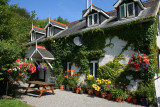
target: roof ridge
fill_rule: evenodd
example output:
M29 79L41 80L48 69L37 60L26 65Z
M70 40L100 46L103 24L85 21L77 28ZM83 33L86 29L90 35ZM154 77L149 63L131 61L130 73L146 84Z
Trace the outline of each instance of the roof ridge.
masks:
M33 25L33 27L43 30L47 31L45 29L38 27Z
M109 14L108 13L116 12L118 10L112 10L105 13Z
M144 4L149 2L156 1L154 0L149 0L142 2ZM109 14L108 13L116 12L118 10L112 10L105 13Z
M97 7L97 6L92 3L91 5Z
M72 22L65 25L68 25L79 22L82 20L76 20L78 21L74 21Z
M60 24L64 26L68 25L66 24L64 24L54 20L50 19L50 21L52 21L56 23Z
M46 49L46 47L38 45L37 44L37 48L44 49Z
M144 4L149 2L156 1L154 0L149 0L142 2Z

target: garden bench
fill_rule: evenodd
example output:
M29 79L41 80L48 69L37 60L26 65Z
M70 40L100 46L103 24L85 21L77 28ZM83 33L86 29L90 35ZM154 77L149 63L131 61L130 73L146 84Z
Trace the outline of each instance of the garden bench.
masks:
M25 93L27 94L28 90L28 89L36 91L39 91L40 92L39 99L41 97L42 93L48 91L52 91L53 95L55 94L54 91L55 88L52 86L55 84L46 82L36 81L29 81L28 84L29 84L27 88L26 89ZM36 85L34 87L30 87L32 83L33 84ZM51 88L47 89L48 85L50 87ZM42 87L42 89L39 88ZM39 89L36 89L37 88Z

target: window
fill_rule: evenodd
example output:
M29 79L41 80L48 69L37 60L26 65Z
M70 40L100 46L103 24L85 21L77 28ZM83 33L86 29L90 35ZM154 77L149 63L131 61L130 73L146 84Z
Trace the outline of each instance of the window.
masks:
M95 25L99 23L98 13L96 13L94 14L88 15L88 26L90 26Z
M126 17L126 13L125 10L126 12L125 5L126 4L124 4L120 6L120 18L122 18Z
M67 70L71 70L71 62L67 62Z
M49 27L48 28L47 34L48 38L49 36L53 36L54 32L54 28L55 27L51 26Z
M95 77L97 77L97 73L98 65L98 61L91 61L89 65L90 69L90 73Z
M127 17L131 17L135 16L135 7L134 3L130 3L126 4L125 3L119 7L119 9L120 13L119 11L120 17L121 19Z
M34 30L32 33L32 41L35 41L36 39L36 32Z
M135 14L134 3L130 3L128 4L127 5L127 16L130 17L135 15L134 12Z

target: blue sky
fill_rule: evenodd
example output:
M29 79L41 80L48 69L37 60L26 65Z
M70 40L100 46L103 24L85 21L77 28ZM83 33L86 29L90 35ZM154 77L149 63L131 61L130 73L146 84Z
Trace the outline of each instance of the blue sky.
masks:
M86 0L12 0L8 3L11 4L16 4L18 3L20 8L25 8L30 12L34 10L35 10L37 15L35 16L39 18L39 19L43 19L49 17L50 15L52 19L57 18L59 16L61 16L63 18L69 19L67 20L71 22L78 20L82 18L82 10L86 9ZM93 4L107 12L108 11L114 10L113 4L116 3L117 0L92 0ZM145 1L147 0L143 0L141 1Z

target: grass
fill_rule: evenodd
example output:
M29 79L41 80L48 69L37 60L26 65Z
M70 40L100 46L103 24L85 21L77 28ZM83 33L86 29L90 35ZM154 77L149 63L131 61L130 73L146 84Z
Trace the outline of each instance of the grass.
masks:
M32 107L28 105L23 102L13 99L0 99L0 107Z

